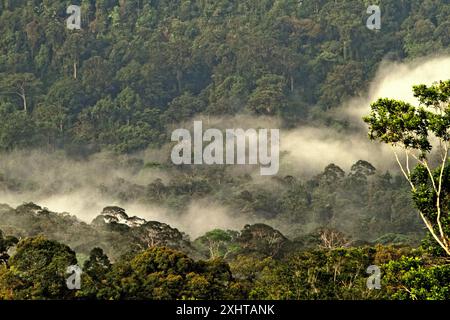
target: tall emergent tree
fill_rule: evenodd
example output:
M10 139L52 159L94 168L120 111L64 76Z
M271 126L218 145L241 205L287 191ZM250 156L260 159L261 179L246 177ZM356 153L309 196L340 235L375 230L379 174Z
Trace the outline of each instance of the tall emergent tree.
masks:
M0 74L0 95L5 95L10 94L18 96L22 101L23 110L26 112L28 111L28 102L29 92L34 90L42 83L31 73L16 73L14 74Z
M450 256L450 218L449 214L450 204L450 163L448 159L450 135L450 80L437 83L431 86L421 85L413 87L414 95L421 104L417 107L405 102L389 99L380 99L371 105L371 113L363 119L369 126L369 139L377 140L391 145L398 163L403 174L410 184L413 195L413 199L422 219L435 242L439 245L438 249ZM412 170L410 161L415 161L416 165ZM399 149L404 153L404 157L399 157Z

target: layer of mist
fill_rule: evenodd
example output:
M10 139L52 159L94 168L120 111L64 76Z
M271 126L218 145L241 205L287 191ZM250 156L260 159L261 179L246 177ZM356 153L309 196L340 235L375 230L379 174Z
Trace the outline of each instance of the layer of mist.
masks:
M167 161L170 153L170 143L159 150L148 150L132 156L119 156L104 152L92 156L85 160L73 160L59 152L51 154L41 151L30 152L18 151L0 155L0 178L16 182L7 190L0 190L0 202L15 206L28 202L34 202L55 212L69 212L84 221L89 222L99 214L104 207L112 205L122 206L132 215L167 223L182 230L193 237L215 228L232 229L240 229L244 224L253 222L232 215L229 209L206 199L192 201L187 211L181 216L173 216L166 208L129 201L120 201L101 191L101 185L111 189L121 179L132 184L146 186L157 178L167 182L167 174L163 169L151 168L137 171L131 163L135 161L146 163ZM379 170L395 170L396 164L389 148L369 141L367 137L367 129L361 119L369 110L370 103L381 97L400 99L417 104L410 90L414 84L431 84L436 81L447 79L450 68L450 57L435 57L402 63L387 62L382 64L370 87L367 94L355 97L331 113L335 117L349 122L352 130L348 132L336 128L312 126L303 126L293 129L281 131L281 163L279 175L295 174L310 177L322 171L327 164L334 163L347 171L352 164L361 159L369 161ZM201 118L208 127L225 128L279 128L280 120L268 117L260 118L248 116L235 116L226 118ZM229 169L229 174L237 174L246 169L238 167ZM192 120L179 124L179 127L190 127ZM255 178L258 174L258 168L251 168L250 172ZM264 182L268 182L270 178L260 178Z

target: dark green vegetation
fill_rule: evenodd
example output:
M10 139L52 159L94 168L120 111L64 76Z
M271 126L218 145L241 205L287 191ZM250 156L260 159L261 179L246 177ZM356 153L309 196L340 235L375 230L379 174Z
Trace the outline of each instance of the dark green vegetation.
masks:
M439 0L387 0L382 3L382 32L370 32L365 26L367 1L303 0L183 1L101 0L66 1L0 0L0 152L36 149L64 152L77 160L103 150L123 155L121 166L143 175L149 170L162 170L166 179L150 179L143 184L118 178L111 184L97 184L90 187L116 200L165 207L175 217L188 210L191 203L201 199L230 208L231 217L257 222L242 226L242 230L211 230L195 240L167 224L130 217L119 207L109 207L89 224L69 214L53 212L29 202L15 208L0 205L0 299L418 299L450 299L450 269L445 254L448 237L449 172L446 158L441 166L430 167L423 154L417 156L422 163L406 175L413 188L413 202L408 185L399 175L377 171L368 161L358 160L347 173L332 163L312 179L291 174L260 181L249 174L232 172L224 167L173 167L169 161L147 162L133 156L133 152L167 144L172 127L197 115L221 117L231 115L271 116L281 119L284 129L307 123L347 129L351 124L333 119L328 111L366 89L383 59L397 61L450 51L450 2ZM402 144L426 154L430 130L448 142L448 83L438 87L417 87L415 92L425 106L446 105L441 118L401 102L381 100L373 106L371 136L384 142ZM52 195L61 189L62 181L30 181L13 176L10 172L0 172L0 192L26 194L37 190ZM65 26L67 5L79 3L82 7L83 31L68 31ZM66 267L77 263L83 267L82 288L78 292L66 289ZM367 290L367 266L379 265L382 272L382 290ZM414 207L419 209L431 235L421 243L425 229Z
M68 290L65 282L66 268L77 261L75 253L68 246L41 237L27 238L20 241L11 258L0 263L0 299L232 299L448 299L450 295L450 269L448 264L419 250L387 246L351 248L318 248L299 251L276 257L267 254L268 244L260 240L265 237L269 237L274 230L266 226L248 226L242 233L239 239L234 241L236 247L235 256L226 260L220 256L206 260L194 260L183 253L166 247L151 247L145 250L127 253L112 263L100 248L94 248L88 257L84 258L81 290ZM383 274L381 290L369 290L366 286L366 267L373 264L380 265ZM231 238L214 235L211 240L227 242ZM247 239L246 233L253 235L253 239ZM226 235L225 231L213 231L219 233ZM258 242L254 235L262 237ZM2 235L0 243L5 241Z
M106 148L122 152L129 152L167 142L167 126L200 113L218 115L244 113L259 115L279 115L288 126L305 121L322 121L329 124L335 122L322 112L338 106L341 102L365 89L382 59L399 60L418 57L431 53L448 52L450 3L442 0L382 1L382 32L372 32L365 27L367 2L358 0L313 0L173 1L103 0L65 1L1 0L0 5L0 149L9 150L19 147L42 146L50 149L63 148L74 153L95 151ZM65 26L66 10L69 4L81 4L83 29L79 31L68 31Z

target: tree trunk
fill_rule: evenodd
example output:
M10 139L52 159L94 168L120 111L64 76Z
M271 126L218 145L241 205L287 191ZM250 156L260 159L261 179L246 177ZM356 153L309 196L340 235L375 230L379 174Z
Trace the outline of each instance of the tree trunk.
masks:
M344 40L343 45L343 55L344 61L347 61L347 41Z
M73 76L76 81L77 78L77 62L74 62L73 69Z
M27 100L25 95L23 95L23 99L24 111L27 112Z
M23 109L26 113L27 111L27 101L25 91L22 87L21 90L21 92L17 94L22 98L23 104Z
M178 86L178 92L181 93L182 87L181 89L182 85L181 83L182 77L183 76L181 71L179 70L177 70L176 75L177 82Z

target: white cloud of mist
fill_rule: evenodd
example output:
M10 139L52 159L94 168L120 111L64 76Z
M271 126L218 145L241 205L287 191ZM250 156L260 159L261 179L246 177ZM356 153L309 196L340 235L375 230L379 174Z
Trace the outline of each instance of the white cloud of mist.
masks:
M281 151L287 152L286 160L282 160L282 172L285 173L292 171L298 172L306 176L312 176L323 170L328 164L333 163L339 166L348 172L351 166L359 160L367 160L373 164L377 169L382 170L395 168L392 161L392 155L389 148L376 144L371 144L364 133L358 134L351 134L341 133L328 128L321 128L305 127L286 133L282 138L282 147Z
M246 223L252 223L247 218L232 216L227 209L218 205L211 203L206 200L202 200L191 204L187 213L183 216L181 218L180 224L188 234L191 234L194 238L203 234L216 228L236 230L241 230Z
M168 180L165 173L156 169L148 169L136 171L132 166L127 166L127 158L106 153L97 154L87 160L78 161L69 158L60 153L49 154L41 151L15 152L0 155L0 171L6 178L10 178L19 183L27 183L30 187L29 191L14 192L0 189L0 204L5 203L15 207L26 202L33 202L54 212L67 212L88 223L101 213L104 207L111 206L119 206L124 208L129 216L138 216L150 221L157 221L165 223L177 228L195 238L210 230L217 228L228 229L240 229L249 221L232 215L227 208L215 204L211 201L201 200L191 203L185 213L180 216L176 216L165 208L133 201L121 201L101 191L101 186L105 186L109 189L114 189L119 179L141 186L145 186L157 179ZM154 152L147 150L143 155L135 156L134 159L144 158L148 163L161 156L161 152Z
M414 105L418 104L417 99L413 96L412 87L419 84L431 85L440 80L446 80L450 79L450 56L444 56L442 57L424 58L404 63L394 62L383 62L370 86L368 95L364 97L353 99L340 108L337 113L338 114L342 111L347 115L352 122L357 124L361 117L368 113L371 102L375 102L379 98L389 98L396 99L408 102Z
M248 219L233 215L227 208L217 203L210 199L202 199L191 203L185 213L180 216L175 216L161 208L156 208L149 210L148 206L144 206L139 204L132 204L127 205L127 214L141 217L149 221L156 221L166 223L173 227L177 228L181 231L184 232L194 239L216 228L222 229L241 230L245 224L252 222Z
M336 129L325 127L312 127L304 126L286 133L281 140L281 150L288 153L284 167L293 168L304 174L314 174L323 169L327 164L332 163L341 166L344 170L348 170L352 164L361 159L370 161L378 170L396 170L397 166L390 148L384 145L369 141L367 137L367 128L361 118L370 112L370 104L380 98L391 98L405 101L417 105L418 101L413 95L412 89L413 85L422 84L430 85L439 80L448 80L450 76L450 57L436 57L416 60L404 63L384 62L381 66L370 86L368 94L350 100L332 112L334 118L348 121L353 129L352 133L342 132Z
M156 169L148 169L135 172L132 166L127 164L130 158L105 153L97 154L86 160L76 160L68 158L62 153L48 153L41 151L26 152L18 151L0 155L0 173L11 183L19 183L20 193L6 190L0 190L0 203L6 203L13 206L19 205L25 202L34 202L53 211L60 212L68 212L75 215L84 221L89 222L100 213L105 206L123 204L107 194L101 192L101 185L113 189L121 179L133 184L145 185L158 178L166 180L166 174Z

